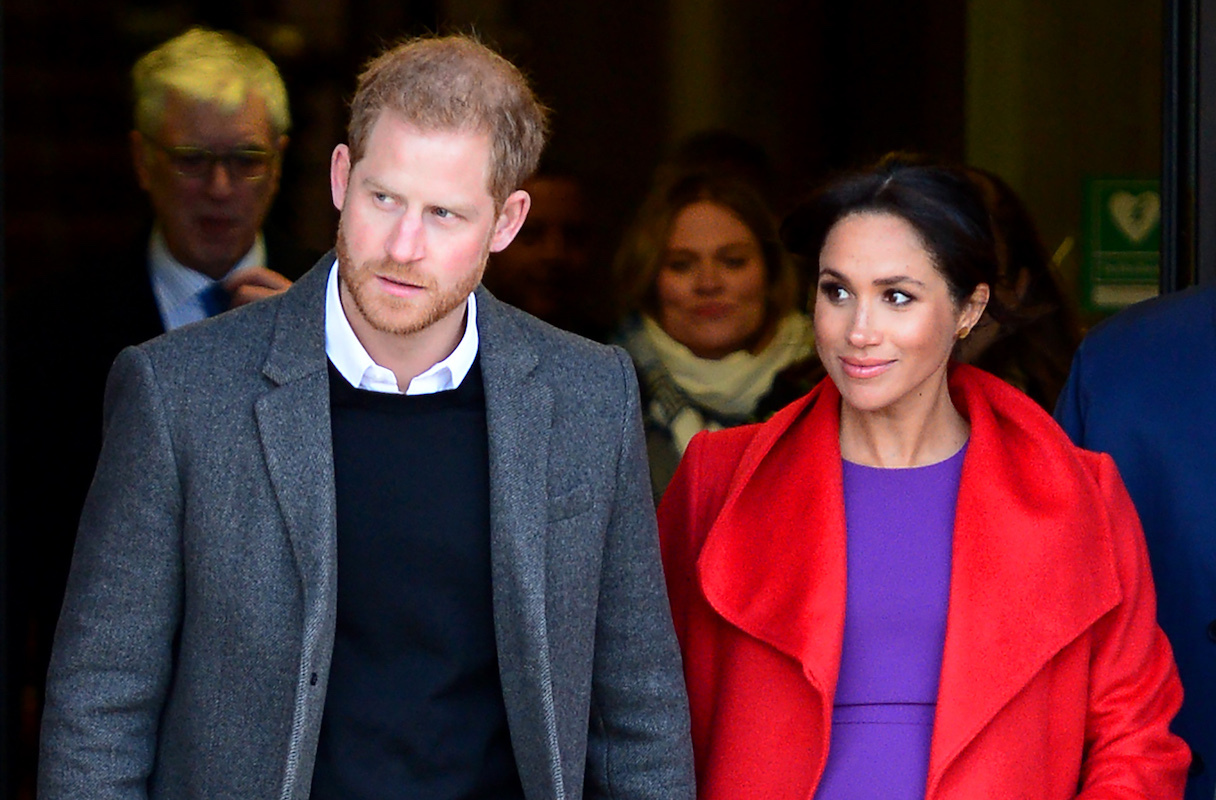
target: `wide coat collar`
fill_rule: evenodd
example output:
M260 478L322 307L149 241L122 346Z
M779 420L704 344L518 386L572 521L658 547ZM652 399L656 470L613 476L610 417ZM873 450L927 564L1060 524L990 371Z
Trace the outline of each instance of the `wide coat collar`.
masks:
M556 721L548 658L544 587L544 538L547 509L546 480L553 399L551 388L535 374L541 357L503 306L482 288L478 289L479 354L486 399L489 451L493 609L504 698L513 739L535 743L541 751L518 758L521 777L531 796L559 796L560 761L556 745ZM280 299L270 347L262 372L273 386L254 403L266 463L289 535L303 587L305 635L301 681L313 662L328 671L336 616L336 526L329 388L324 335L325 289L333 254L327 254ZM299 750L314 753L321 711L296 708ZM285 790L284 797L307 795L307 783Z
M957 500L946 638L930 760L929 796L952 760L1054 655L1122 600L1109 529L1102 511L1077 504L1078 498L1097 497L1097 485L1064 435L1041 409L997 379L971 367L955 365L949 382L952 399L972 427ZM822 695L823 731L828 731L841 654L845 605L845 522L839 434L839 393L829 379L757 430L731 481L722 510L709 531L697 564L697 578L710 605L728 622L800 663L810 689Z

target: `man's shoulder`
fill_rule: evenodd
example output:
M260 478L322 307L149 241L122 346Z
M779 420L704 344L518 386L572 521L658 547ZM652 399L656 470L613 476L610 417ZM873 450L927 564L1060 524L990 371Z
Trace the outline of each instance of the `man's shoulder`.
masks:
M485 289L478 291L478 316L489 324L488 334L501 340L488 339L485 345L492 349L524 347L535 353L539 368L569 373L571 382L580 383L603 370L618 372L621 364L631 363L619 347L606 345L558 328L495 298Z
M243 365L251 359L264 358L273 333L279 298L269 298L202 321L183 326L161 334L137 346L159 371L185 372L206 371L228 371Z
M217 379L241 373L262 372L274 353L291 374L324 369L324 265L308 273L285 292L167 332L143 344L139 348L159 371L174 375L184 383L207 382L209 375Z
M1074 360L1074 377L1090 390L1107 383L1125 387L1155 376L1172 380L1193 374L1201 362L1208 369L1212 358L1195 360L1195 352L1204 352L1216 357L1216 287L1196 287L1180 292L1166 295L1136 304L1103 321L1084 338Z
M1173 337L1190 329L1204 331L1216 330L1216 286L1203 286L1161 296L1132 305L1097 325L1086 338L1086 348L1091 351L1096 348L1115 348L1122 349L1155 343L1161 337Z

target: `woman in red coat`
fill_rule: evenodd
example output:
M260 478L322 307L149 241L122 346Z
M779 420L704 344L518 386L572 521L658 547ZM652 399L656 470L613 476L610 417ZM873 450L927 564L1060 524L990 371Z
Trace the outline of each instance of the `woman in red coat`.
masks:
M891 798L1180 798L1190 754L1167 727L1182 699L1169 645L1156 623L1154 593L1138 519L1110 458L1076 449L1038 405L979 369L949 363L951 351L984 311L997 267L983 202L962 174L948 168L891 161L830 186L786 223L786 244L818 261L815 339L829 378L767 423L694 437L659 510L664 560L690 697L699 794L704 800Z

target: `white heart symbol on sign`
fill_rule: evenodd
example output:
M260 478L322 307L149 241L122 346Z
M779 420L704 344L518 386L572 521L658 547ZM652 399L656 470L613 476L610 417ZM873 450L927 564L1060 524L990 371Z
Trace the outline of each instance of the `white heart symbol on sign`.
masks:
M1146 239L1158 225L1160 218L1160 195L1153 191L1146 191L1136 196L1126 191L1119 191L1110 196L1108 204L1113 220L1122 233L1134 244L1138 244Z

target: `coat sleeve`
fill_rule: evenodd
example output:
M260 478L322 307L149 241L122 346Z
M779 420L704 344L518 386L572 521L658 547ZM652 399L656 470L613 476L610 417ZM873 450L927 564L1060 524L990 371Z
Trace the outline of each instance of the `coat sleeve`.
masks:
M1170 645L1156 621L1155 597L1145 541L1135 509L1110 457L1102 454L1099 458L1098 480L1108 511L1123 597L1123 601L1096 624L1094 635L1087 719L1085 757L1082 766L1080 799L1093 800L1100 798L1182 798L1191 754L1183 741L1169 731L1169 724L1181 706L1182 692Z
M586 798L613 798L691 800L695 795L687 698L663 580L634 369L623 351L616 351L624 383L620 434L622 445L616 471L615 492L606 539L597 618L588 755L584 792Z
M41 732L38 796L44 800L60 798L145 798L156 754L157 727L172 672L173 644L181 613L182 573L179 538L182 500L169 428L151 364L141 351L129 347L117 359L107 382L104 440L95 478L84 506L65 599L52 652Z

